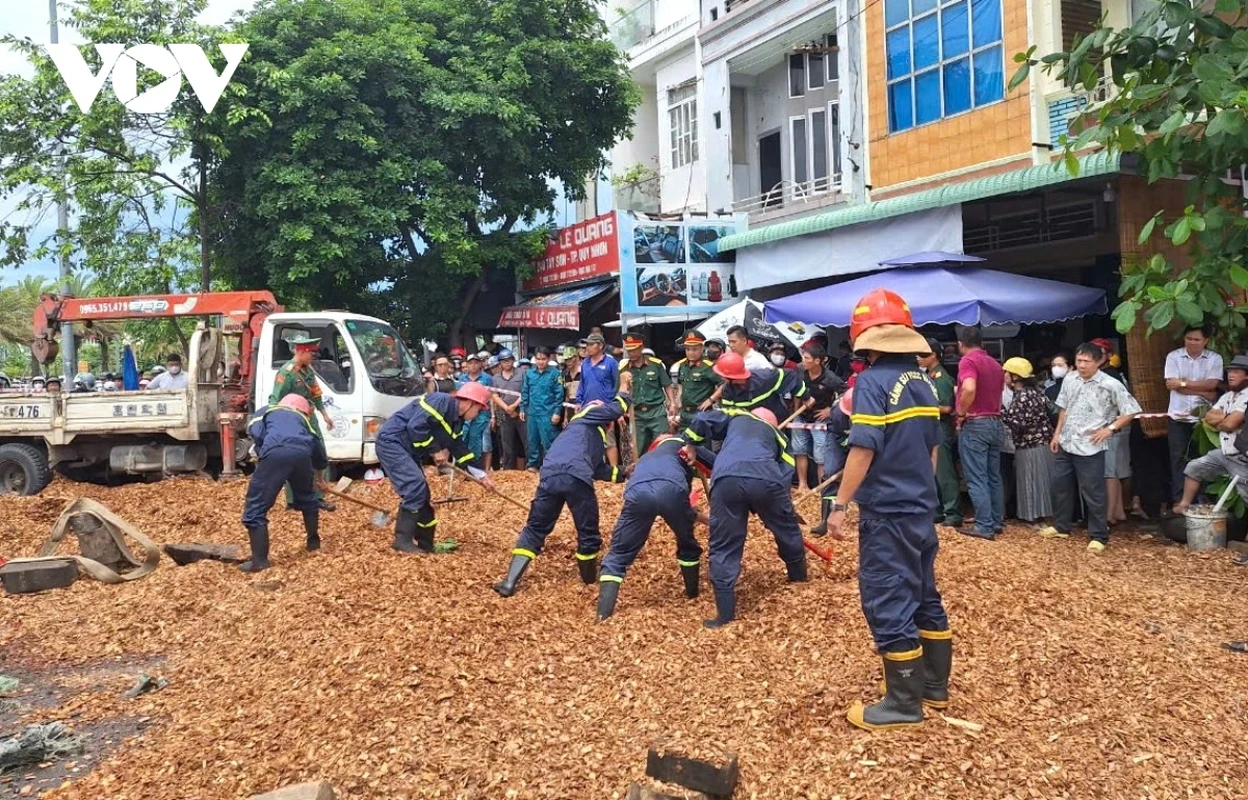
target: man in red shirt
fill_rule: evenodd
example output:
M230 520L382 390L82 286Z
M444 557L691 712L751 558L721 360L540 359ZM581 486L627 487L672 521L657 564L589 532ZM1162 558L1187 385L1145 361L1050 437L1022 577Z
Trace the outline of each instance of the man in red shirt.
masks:
M960 460L975 514L975 526L958 528L961 533L991 540L1002 531L1004 523L1004 497L1001 470L1001 454L1005 434L1001 419L1004 374L1002 366L983 349L981 330L976 326L963 326L957 331L958 347L961 357L958 366L956 404Z

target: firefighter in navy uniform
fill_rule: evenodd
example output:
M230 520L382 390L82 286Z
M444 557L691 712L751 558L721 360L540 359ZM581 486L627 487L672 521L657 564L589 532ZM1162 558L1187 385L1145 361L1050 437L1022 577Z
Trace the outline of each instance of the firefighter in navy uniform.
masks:
M724 379L724 383L716 393L723 408L749 411L761 407L766 408L779 420L787 418L793 410L786 405L785 396L791 397L796 405L800 401L805 402L809 396L805 383L793 372L782 368L763 370L747 370L743 357L730 351L723 354L714 364L714 372Z
M503 597L511 597L517 591L520 580L531 561L536 558L554 527L565 504L570 510L577 535L576 559L581 580L586 585L594 583L597 577L597 561L601 546L598 503L593 484L595 480L624 482L624 469L606 462L607 428L616 423L627 411L632 399L626 392L630 380L622 380L621 390L611 402L592 401L572 416L565 430L555 438L540 467L539 484L531 504L529 515L513 550L506 578L492 588Z
M886 696L872 705L855 704L846 715L852 724L872 731L921 725L925 703L939 709L948 706L948 683L952 660L952 642L948 619L936 585L934 565L939 544L933 520L937 501L934 467L941 438L939 407L935 389L925 372L915 364L915 357L929 352L929 343L914 330L911 314L903 299L886 289L873 290L855 305L850 326L855 351L866 355L871 367L858 375L854 388L848 459L828 523L829 534L843 539L845 504L854 499L859 507L860 594L864 613L883 663Z
M471 451L461 433L462 424L471 420L484 411L490 401L490 391L480 383L470 381L459 388L454 395L437 392L420 395L384 423L376 437L376 455L401 502L392 547L399 552L428 554L435 551L434 541L437 523L422 462L426 455L432 455L436 464L449 460L463 468L479 455ZM475 477L492 487L492 483L484 471L468 465L467 470Z
M600 622L613 614L621 584L627 571L646 543L656 519L662 517L675 534L677 562L683 578L686 596L695 599L699 590L699 563L703 550L694 535L694 524L699 515L691 503L690 494L695 472L709 477L716 457L709 449L698 448L695 461L691 464L684 449L685 440L677 436L665 436L655 441L648 452L632 466L624 497L624 504L612 534L608 553L602 562L597 616Z
M721 439L724 444L716 458L711 480L709 571L716 602L717 618L703 622L708 628L719 628L735 619L735 586L738 580L750 512L756 514L775 538L780 557L785 562L789 582L807 581L807 566L803 541L789 490L794 473L794 459L788 452L788 442L776 427L777 420L770 410L762 406L751 413L735 409L701 412L682 436L688 441L687 458L694 458L693 445Z
M287 481L293 490L293 505L302 512L305 528L307 550L319 550L319 505L315 485L315 471L324 469L328 463L324 443L310 420L314 408L305 397L292 393L282 397L278 403L264 407L253 417L247 428L260 459L248 487L242 521L248 532L251 558L239 567L245 572L259 572L269 567L269 550L268 513Z

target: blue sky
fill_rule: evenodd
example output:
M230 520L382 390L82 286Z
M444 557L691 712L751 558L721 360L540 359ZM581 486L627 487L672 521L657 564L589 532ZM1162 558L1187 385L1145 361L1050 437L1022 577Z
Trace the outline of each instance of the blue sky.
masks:
M12 0L0 0L5 7L0 19L0 34L10 34L40 42L48 42L49 30L46 3ZM238 11L251 8L255 0L210 0L201 18L204 23L217 24L225 22ZM57 276L57 265L53 260L34 262L17 269L7 269L0 273L0 285L9 284L28 275L37 275L50 278ZM0 74L31 75L32 69L22 56L6 48L0 48ZM56 231L56 217L54 212L41 221L35 240L40 240ZM60 42L82 42L76 31L62 25L60 29ZM10 199L0 200L0 219L15 213L16 200Z

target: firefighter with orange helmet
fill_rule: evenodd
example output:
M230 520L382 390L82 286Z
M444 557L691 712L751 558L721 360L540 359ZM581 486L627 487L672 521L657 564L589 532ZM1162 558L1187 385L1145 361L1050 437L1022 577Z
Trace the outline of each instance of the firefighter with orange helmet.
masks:
M867 707L856 703L846 715L852 724L870 730L885 730L922 724L925 704L939 709L948 706L948 683L952 660L952 643L948 620L936 583L934 566L939 544L933 520L937 502L934 467L941 438L939 406L935 388L914 357L931 352L927 340L915 330L908 304L893 292L879 288L865 295L854 307L850 329L855 351L867 357L871 367L859 374L854 386L848 456L839 492L832 506L827 528L834 537L843 538L844 513L848 501L857 501L859 512L859 585L863 610L883 662L885 697Z
M699 565L702 549L694 535L694 524L698 516L690 500L690 492L695 474L710 475L716 456L707 448L697 448L692 461L684 449L685 440L676 436L665 436L656 440L645 454L633 465L624 495L622 508L611 537L609 550L602 563L599 580L598 620L604 620L613 614L621 584L627 571L646 543L656 519L663 517L675 535L677 562L683 578L686 597L695 598L699 592Z
M315 470L324 469L328 464L324 442L312 424L313 406L303 395L291 393L256 413L247 425L259 460L248 487L242 521L248 532L251 556L240 568L246 572L257 572L269 568L269 547L268 514L284 484L288 482L293 491L293 503L302 513L305 526L307 550L314 551L320 548L318 499L315 489Z
M707 628L718 628L735 620L736 597L735 587L740 574L741 563L750 513L756 514L773 535L790 583L807 581L807 566L803 541L789 490L794 474L794 457L788 453L788 441L776 427L777 418L767 407L757 407L752 413L738 409L712 410L699 413L683 434L691 457L694 446L720 440L724 445L716 456L711 478L710 525L708 566L716 604L716 618L703 621Z

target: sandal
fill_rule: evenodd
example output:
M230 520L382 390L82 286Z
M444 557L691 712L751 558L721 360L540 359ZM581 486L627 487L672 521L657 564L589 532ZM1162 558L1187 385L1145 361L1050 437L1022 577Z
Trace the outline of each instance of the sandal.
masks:
M1248 566L1248 551L1240 553L1231 559L1231 563L1238 566Z

